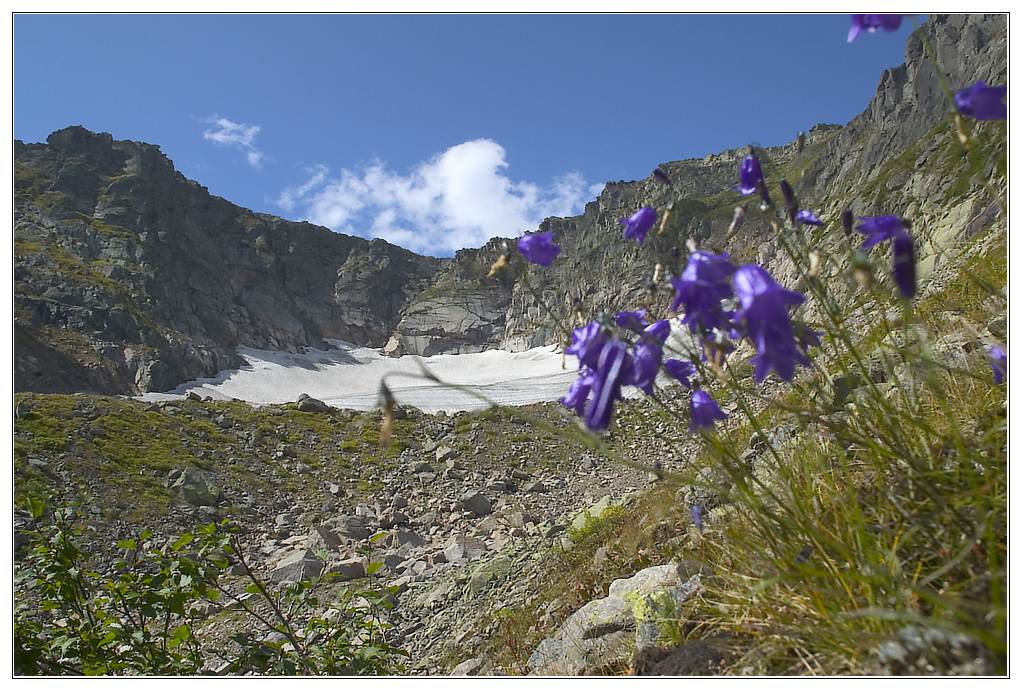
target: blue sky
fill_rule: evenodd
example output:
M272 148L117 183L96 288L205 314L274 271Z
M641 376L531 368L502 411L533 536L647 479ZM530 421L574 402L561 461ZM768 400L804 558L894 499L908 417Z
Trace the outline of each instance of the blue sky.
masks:
M498 235L512 236L533 228L544 216L576 214L607 180L644 178L660 162L708 154L747 143L778 144L818 122L845 123L865 108L884 68L901 64L906 36L920 19L908 19L897 33L865 35L847 45L848 15L135 15L17 15L14 24L14 132L22 141L43 141L51 131L71 124L160 145L182 173L239 205L289 218L311 220L341 232L380 237L421 252L443 256Z

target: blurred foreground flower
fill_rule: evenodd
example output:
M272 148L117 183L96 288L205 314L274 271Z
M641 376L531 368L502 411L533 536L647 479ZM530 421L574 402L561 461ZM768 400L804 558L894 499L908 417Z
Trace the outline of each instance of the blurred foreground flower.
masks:
M903 297L909 300L916 294L916 272L914 242L911 235L907 232L894 237L892 245L892 276Z
M584 412L586 403L592 389L594 378L594 372L589 368L584 366L580 371L580 376L570 387L566 395L559 400L562 405L575 411L577 415L582 416Z
M596 368L598 359L602 348L608 337L599 322L594 321L573 330L572 343L565 349L565 353L576 357L582 365L592 368Z
M680 277L671 280L676 293L671 308L677 311L681 305L686 313L681 322L687 325L694 334L699 327L709 330L722 325L723 319L721 301L732 296L732 290L729 280L735 270L727 253L715 254L703 251L695 251L689 257L687 265Z
M656 221L656 212L653 208L647 207L642 207L635 212L627 219L623 217L618 222L624 226L623 235L625 238L634 239L639 245L643 242L646 236Z
M617 339L613 339L604 344L599 355L592 385L592 398L584 412L584 422L590 430L604 430L609 426L616 401L621 398L621 387L629 373L631 364L625 343Z
M1004 382L1007 372L1007 354L1003 348L997 346L993 346L988 349L987 356L993 371L994 383L999 384Z
M954 102L959 113L972 117L978 120L995 120L1007 118L1007 86L989 86L983 81L979 81L972 86L959 90L954 94Z
M670 323L666 320L661 320L652 324L643 331L640 338L633 347L631 366L627 377L622 383L635 386L649 395L653 393L653 386L663 358L663 351L662 346L670 331Z
M914 246L912 237L909 232L908 222L892 214L874 217L860 217L860 224L856 229L866 236L862 245L862 249L868 249L883 241L892 240L892 276L903 297L909 299L916 294L916 275Z
M737 189L742 195L749 195L758 190L758 186L763 182L763 176L759 160L754 155L746 155L740 166L740 183Z
M817 226L822 226L823 222L814 214L807 210L800 210L795 216L795 220L801 224Z
M787 290L777 284L767 271L757 265L745 265L736 270L733 280L734 289L742 307L737 317L745 322L747 335L758 352L751 361L755 368L754 378L759 384L773 369L783 381L790 381L794 375L796 362L809 366L809 360L798 346L788 313L788 307L801 304L805 297L800 293Z
M880 29L890 32L895 31L901 26L903 15L899 14L850 14L851 22L851 26L848 33L847 42L851 42L855 40L862 31L873 33Z
M691 361L676 359L668 359L664 361L663 367L665 371L669 375L687 387L691 386L690 380L697 372L695 365Z
M885 215L873 217L860 217L860 224L855 228L866 236L862 245L862 249L866 250L881 242L892 239L899 235L909 233L905 223L901 218L893 215Z
M562 248L553 242L553 231L542 233L526 234L518 240L518 248L520 252L529 262L547 267L551 265L554 259L560 252Z
M690 431L712 428L717 420L723 420L727 418L726 414L722 411L714 399L705 390L698 390L693 392L691 399L691 414Z
M666 185L671 186L672 182L666 173L659 167L658 167L653 170L653 177L660 182Z

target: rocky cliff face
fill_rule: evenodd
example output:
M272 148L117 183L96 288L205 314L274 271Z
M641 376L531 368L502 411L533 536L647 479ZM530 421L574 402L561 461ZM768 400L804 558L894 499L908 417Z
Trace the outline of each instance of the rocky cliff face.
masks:
M402 308L425 287L446 261L422 257L379 240L372 242L242 209L208 193L205 188L181 176L155 145L119 141L74 126L51 134L46 144L15 144L15 207L16 389L59 391L139 392L171 388L182 382L240 364L234 350L240 344L284 350L323 344L325 337L382 346L399 321Z
M835 225L843 209L850 208L858 215L897 213L913 220L918 244L918 274L925 289L929 278L969 236L992 221L997 210L992 200L964 170L948 115L950 109L933 62L925 56L924 37L932 43L947 82L956 89L982 79L992 83L1005 83L1007 27L1004 15L939 15L931 17L908 41L905 64L882 74L877 92L865 111L844 126L820 125L808 132L802 149L794 142L764 150L771 163L765 172L772 181L783 175L794 187L803 205ZM769 226L748 223L730 237L727 232L736 204L753 203L733 192L744 147L701 158L660 164L674 182L670 189L654 179L609 183L596 201L589 203L580 217L546 219L540 228L553 231L563 251L551 268L528 267L529 290L523 280L489 284L486 305L494 320L473 323L474 335L493 335L482 345L516 350L559 341L558 320L569 325L578 312L585 316L645 305L665 312L672 292L666 282L651 288L651 268L659 261L666 271L680 271L689 239L701 246L726 248L740 262L761 262L782 281L794 286L799 276L789 260L777 251ZM483 274L500 253L501 241L460 257L460 267L479 266L482 273L442 271L448 290L430 301L432 314L443 314L476 289ZM622 237L618 219L645 205L672 209L663 231L640 246ZM813 239L821 251L846 256L841 236L816 234ZM428 329L404 319L398 326L398 339L407 339L410 323L419 335ZM983 126L976 133L982 137L1004 136L1004 128ZM454 338L447 332L431 337L441 349Z
M706 157L660 164L674 182L670 188L656 181L612 182L578 217L545 219L540 229L553 230L564 251L551 268L531 267L487 277L489 268L511 241L494 239L482 248L459 252L453 260L427 259L380 241L371 242L237 208L180 175L156 147L70 128L52 134L46 144L15 144L15 387L40 391L132 392L172 388L180 382L237 365L236 345L293 350L332 337L385 348L389 353L460 353L499 347L516 350L557 342L577 317L645 305L664 313L672 295L667 281L652 285L651 267L660 262L667 273L680 271L688 242L727 249L739 262L762 262L784 284L795 286L801 273L776 249L769 226L751 223L728 235L734 207L748 201L732 191L745 147ZM848 254L834 228L843 208L859 214L897 214L913 219L922 287L974 233L996 219L996 206L962 163L937 70L925 54L925 38L932 44L947 82L955 89L981 79L1002 84L1006 75L1007 23L1004 16L936 15L910 36L904 65L885 72L867 109L845 126L821 125L810 130L802 147L795 142L764 150L768 178L786 177L803 203L831 224L831 230L812 233L809 241L840 264ZM622 238L618 219L645 205L672 209L666 223L641 246ZM977 127L977 138L1005 137L1004 122Z

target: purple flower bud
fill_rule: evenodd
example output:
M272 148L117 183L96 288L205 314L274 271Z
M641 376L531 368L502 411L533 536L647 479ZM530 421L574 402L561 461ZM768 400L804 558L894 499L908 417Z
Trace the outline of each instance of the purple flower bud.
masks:
M672 182L666 173L659 167L658 167L653 170L653 177L660 182L666 185L671 186Z
M602 348L609 337L598 322L594 321L573 330L571 345L564 350L566 354L575 356L581 364L591 368L595 368Z
M847 209L842 212L841 221L844 232L846 236L850 236L853 230L854 216L851 209Z
M852 43L863 30L869 33L875 33L879 28L889 32L895 31L901 26L903 15L899 14L851 14L851 26L846 41Z
M907 232L894 236L892 243L892 275L903 297L909 300L916 294L916 272L914 246L913 238Z
M542 233L526 234L519 239L517 246L520 253L531 263L547 267L551 265L554 259L560 252L561 248L553 242L553 231Z
M693 521L694 526L699 530L702 531L703 527L702 514L702 509L700 505L693 505L691 509L691 514Z
M771 206L772 204L765 181L762 179L757 183L757 188L762 200L761 209L765 210Z
M594 431L606 429L610 423L615 403L621 396L621 386L630 375L631 365L626 346L621 340L613 339L604 344L600 352L595 370L592 388L592 398L585 411L584 422L589 429Z
M737 269L733 278L733 285L742 307L737 316L746 323L746 332L758 354L750 361L754 366L754 378L759 384L773 369L783 381L790 381L794 375L796 362L808 366L809 361L797 345L788 312L788 306L801 304L804 300L803 294L787 290L778 285L767 271L756 265L744 265Z
M988 349L987 356L993 371L993 376L995 384L1002 384L1007 376L1007 354L1004 349L998 346L992 346Z
M1007 86L989 86L983 81L979 81L972 86L956 91L954 95L954 100L957 110L962 114L980 120L1003 120L1007 118Z
M690 431L712 428L717 420L723 420L727 418L726 414L722 411L714 399L705 390L695 390L691 396L691 412Z
M687 387L691 386L690 378L694 376L697 371L695 366L690 360L668 359L663 362L663 369L672 377Z
M656 212L653 208L647 207L643 207L635 211L633 215L628 218L623 218L619 219L619 223L625 227L623 231L623 237L636 240L637 244L641 244L656 221Z
M860 217L860 224L855 229L866 236L861 249L868 249L881 242L892 239L898 235L909 233L905 223L900 217L892 215L871 217Z
M780 181L779 186L783 195L786 209L790 216L796 213L798 202L793 189L787 181L783 179Z
M795 216L795 220L801 224L817 226L824 226L823 222L814 214L807 210L800 210Z
M759 184L763 182L763 176L758 158L751 154L744 157L741 163L739 172L740 182L736 189L743 195L747 195L751 194L757 190Z

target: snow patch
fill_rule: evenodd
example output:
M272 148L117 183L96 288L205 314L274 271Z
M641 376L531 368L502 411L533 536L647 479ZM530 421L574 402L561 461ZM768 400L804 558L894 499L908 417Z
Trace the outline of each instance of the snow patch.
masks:
M218 400L240 399L255 405L277 404L295 401L303 392L334 407L369 410L379 406L379 386L383 377L400 404L414 406L426 412L476 410L488 407L488 403L473 394L482 395L499 404L518 405L558 400L577 376L575 357L565 356L553 345L514 353L496 349L472 354L453 355L386 357L376 350L339 341L330 341L337 348L296 353L240 348L237 352L248 364L238 369L222 371L215 376L184 383L171 392L145 394L138 398L147 401L162 401L182 398L191 392ZM442 385L422 377L422 363L445 384L462 386L465 390Z

